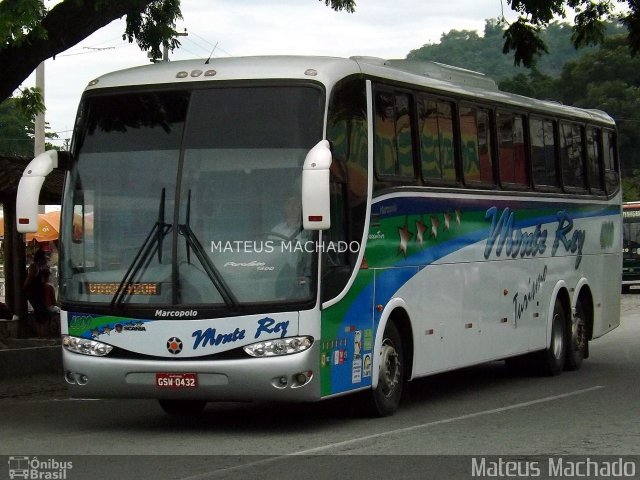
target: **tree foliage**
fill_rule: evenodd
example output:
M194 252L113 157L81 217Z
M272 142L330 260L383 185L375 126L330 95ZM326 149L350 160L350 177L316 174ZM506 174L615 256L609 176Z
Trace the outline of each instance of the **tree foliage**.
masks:
M33 119L27 112L29 111L21 104L25 100L21 98L10 98L0 104L0 155L31 157L34 155L34 134L35 128ZM57 138L57 135L53 133L47 133L45 138ZM50 149L55 147L47 143L45 148Z
M482 35L475 31L463 30L452 30L442 34L440 42L436 44L427 44L410 52L406 58L416 59L431 60L458 66L482 72L498 80L520 74L528 75L528 69L522 66L515 65L510 57L505 55L500 55L503 45L503 37L506 25L496 19L487 19L485 23L484 31ZM559 75L565 63L595 49L592 47L587 47L577 51L572 44L572 26L566 23L553 22L541 30L540 35L548 50L549 54L540 58L535 67L539 73L555 76ZM621 28L613 23L607 23L605 32L607 36L620 33Z
M126 16L126 30L122 36L131 42L136 41L142 49L151 51L155 58L161 57L161 46L173 49L179 45L175 29L176 20L181 19L180 0L64 0L47 9L44 0L1 0L0 5L0 72L0 102L8 98L41 62L70 48L99 29L117 19ZM355 11L355 0L320 0L335 10ZM28 93L32 96L37 93L32 90Z
M29 136L29 131L30 119L18 105L18 99L11 98L0 104L0 154L14 156L33 156L34 146L33 138Z
M504 53L514 52L514 63L528 67L533 66L539 56L547 51L547 46L541 35L541 28L550 24L554 18L566 18L566 7L572 8L575 13L572 40L575 47L600 44L604 41L607 22L621 22L627 29L627 39L632 55L637 54L640 49L640 3L636 0L506 0L512 10L518 13L517 20L508 25L504 33Z
M112 21L123 16L127 15L127 25L132 25L128 38L159 52L160 45L176 46L170 42L174 32L175 22L181 15L178 0L64 0L47 10L43 0L4 0L0 5L0 18L4 19L0 24L0 64L4 67L0 73L0 100L7 98L36 67L39 63L64 51ZM165 28L153 28L161 22Z

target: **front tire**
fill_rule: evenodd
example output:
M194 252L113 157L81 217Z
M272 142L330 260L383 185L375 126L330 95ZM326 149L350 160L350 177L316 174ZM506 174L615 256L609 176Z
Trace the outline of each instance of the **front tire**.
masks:
M370 409L372 414L382 417L391 415L398 409L402 395L405 380L404 365L404 355L401 337L396 327L393 323L389 323L386 328L384 333L380 355L380 367L377 387L370 393Z

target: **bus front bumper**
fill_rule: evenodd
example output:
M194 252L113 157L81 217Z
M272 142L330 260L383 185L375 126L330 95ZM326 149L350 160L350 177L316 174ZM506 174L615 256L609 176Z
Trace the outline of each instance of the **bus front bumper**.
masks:
M314 401L320 399L319 358L319 346L316 342L309 350L295 354L265 358L253 358L230 360L185 360L181 361L159 360L137 360L87 356L63 350L63 361L65 376L71 395L77 398L139 398L241 401L260 400L283 401ZM158 386L158 373L162 378L166 374L197 374L188 376L196 379L196 386L164 387Z

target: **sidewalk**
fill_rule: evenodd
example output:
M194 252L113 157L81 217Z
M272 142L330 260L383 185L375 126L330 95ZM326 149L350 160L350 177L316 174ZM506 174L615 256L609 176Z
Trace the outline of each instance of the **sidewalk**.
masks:
M6 379L17 378L39 374L58 374L61 378L63 373L62 362L62 355L60 343L60 339L26 339L4 338L0 347L0 382Z

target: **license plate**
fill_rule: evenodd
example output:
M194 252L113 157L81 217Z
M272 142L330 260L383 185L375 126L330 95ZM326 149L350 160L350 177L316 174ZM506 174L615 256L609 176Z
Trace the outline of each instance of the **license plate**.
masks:
M190 389L198 387L198 379L196 373L156 373L156 386L160 388Z

